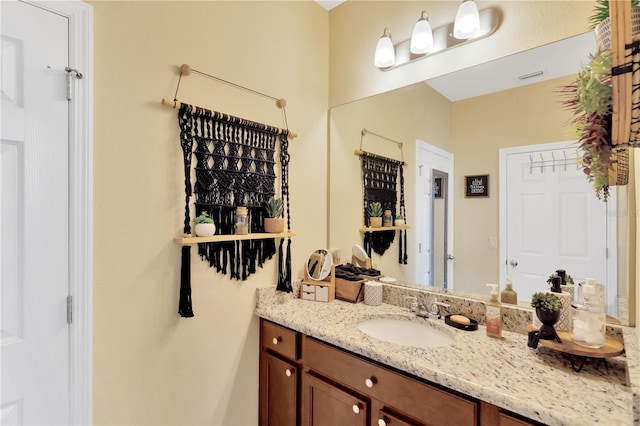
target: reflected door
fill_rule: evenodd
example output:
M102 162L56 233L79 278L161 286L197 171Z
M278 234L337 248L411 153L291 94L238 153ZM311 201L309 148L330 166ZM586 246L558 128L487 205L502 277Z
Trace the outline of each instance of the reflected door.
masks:
M563 149L544 149L539 145L529 151L522 148L506 155L506 219L506 245L503 271L511 276L520 302L529 302L533 293L546 290L548 277L558 269L565 269L574 279L576 283L583 281L585 277L593 277L600 283L606 284L608 280L607 239L608 220L607 209L608 204L615 205L615 198L606 203L597 199L594 192L577 163L575 148Z
M67 297L69 293L68 194L68 105L65 86L68 55L68 19L30 4L14 1L2 1L0 5L2 36L2 112L0 132L1 149L0 254L2 315L1 320L1 366L2 424L69 424L69 330L66 313Z

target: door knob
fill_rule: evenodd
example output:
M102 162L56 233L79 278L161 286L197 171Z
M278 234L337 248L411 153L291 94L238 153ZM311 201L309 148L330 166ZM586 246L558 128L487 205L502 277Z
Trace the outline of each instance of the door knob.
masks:
M359 414L360 412L360 408L359 404L354 404L352 407L352 409L354 413L355 414Z
M447 257L448 260L454 260L454 256L452 254L448 254Z
M287 369L285 370L285 374L287 377L291 377L292 373L293 372L289 369Z
M510 263L510 265L514 267L518 266L518 262L514 260L512 260L508 263Z

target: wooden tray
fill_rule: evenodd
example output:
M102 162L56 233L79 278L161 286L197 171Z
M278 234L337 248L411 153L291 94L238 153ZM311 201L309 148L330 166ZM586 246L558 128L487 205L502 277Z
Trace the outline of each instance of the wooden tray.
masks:
M606 336L605 345L600 348L589 348L573 342L571 332L556 331L563 343L559 343L555 340L550 340L542 339L538 341L540 345L569 354L582 357L599 358L608 358L617 356L623 353L624 347L621 343L615 340L610 337ZM528 324L526 327L526 332L539 330L532 324Z

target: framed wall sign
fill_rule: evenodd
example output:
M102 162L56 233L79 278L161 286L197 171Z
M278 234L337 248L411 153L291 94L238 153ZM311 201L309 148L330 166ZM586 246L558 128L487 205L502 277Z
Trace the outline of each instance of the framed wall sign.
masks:
M474 175L472 176L465 176L465 184L466 192L465 197L489 197L489 175Z
M440 177L435 177L434 180L434 185L433 190L434 198L442 198L443 196L443 179Z

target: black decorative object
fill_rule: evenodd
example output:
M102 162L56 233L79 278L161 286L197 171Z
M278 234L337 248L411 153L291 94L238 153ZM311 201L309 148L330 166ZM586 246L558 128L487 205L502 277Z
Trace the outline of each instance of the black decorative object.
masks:
M531 305L535 308L536 315L542 324L539 330L533 330L528 333L528 346L535 349L538 346L539 340L555 340L559 343L563 343L558 335L554 326L560 318L561 312L561 302L559 298L552 293L535 293L532 297ZM561 282L560 277L556 276Z
M286 202L287 228L290 231L288 178L288 131L182 103L178 115L181 145L183 150L185 185L185 208L184 233L190 233L189 201L194 193L195 215L207 212L217 225L216 235L227 235L234 234L236 206L248 207L250 232L255 233L263 232L264 203L275 194L276 166L275 153L279 143L281 169L282 197ZM227 274L233 279L244 280L276 254L275 238L265 238L236 241L198 243L198 254L220 273ZM189 262L189 247L183 249L179 312L181 316L192 316ZM287 252L284 256L282 238L278 252L278 290L291 292L290 238L287 245ZM191 185L192 155L196 157L194 186Z
M393 217L400 213L407 221L404 199L404 189L403 162L365 152L360 153L364 191L363 208L363 223L368 224L369 220L367 208L371 202L379 202L384 210L391 210ZM383 255L393 242L395 238L396 230L366 232L364 238L364 247L370 257L372 250L379 255ZM399 263L407 265L406 240L406 230L400 231ZM397 181L400 176L400 194L399 211L395 208L398 202Z

